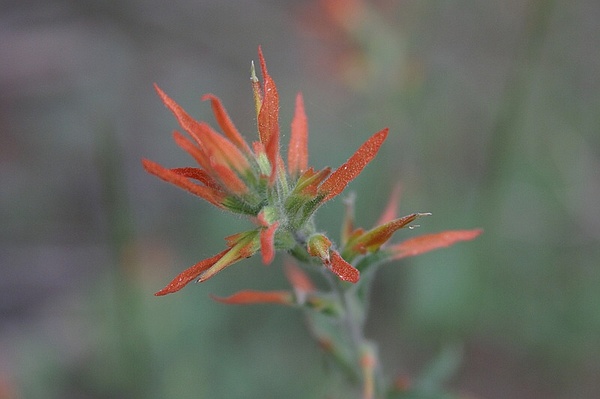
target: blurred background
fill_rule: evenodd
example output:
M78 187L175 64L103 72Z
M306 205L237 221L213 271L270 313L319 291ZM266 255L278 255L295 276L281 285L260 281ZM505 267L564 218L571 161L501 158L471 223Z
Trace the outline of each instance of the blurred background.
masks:
M462 356L444 389L472 398L600 398L600 136L600 3L594 0L476 2L472 1L312 0L301 1L141 0L25 0L0 3L0 398L333 398L342 384L306 333L300 311L273 306L233 307L213 302L208 293L225 296L240 289L286 289L281 256L268 268L257 257L238 263L205 284L188 286L178 294L157 298L152 295L183 269L224 249L223 237L247 224L143 172L140 161L143 156L172 167L194 163L170 140L177 123L152 90L154 81L195 117L214 124L209 105L198 100L204 92L219 95L242 133L253 140L256 132L248 68L260 43L281 97L282 143L286 144L296 91L304 93L310 129L310 164L338 167L371 134L388 125L391 133L379 156L350 187L357 195L357 224L370 228L385 205L394 184L402 182L401 213L432 212L419 229L398 232L395 241L448 229L484 228L485 234L475 241L385 266L376 280L367 335L378 342L388 378L415 379L449 348L458 348ZM336 238L343 209L341 198L318 211L318 226Z

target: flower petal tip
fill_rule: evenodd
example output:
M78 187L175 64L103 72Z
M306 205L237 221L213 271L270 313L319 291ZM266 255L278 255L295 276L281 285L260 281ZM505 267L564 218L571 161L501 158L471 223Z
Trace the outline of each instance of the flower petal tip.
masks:
M244 290L236 293L228 297L220 297L210 294L210 298L218 302L226 304L236 304L240 305L273 303L278 304L289 305L293 303L293 298L291 293L287 291L264 291Z
M333 273L335 273L341 280L346 281L353 283L357 283L360 278L360 273L358 269L357 269L341 257L341 255L336 251L331 251L330 255L331 257L331 261L329 265L327 265Z

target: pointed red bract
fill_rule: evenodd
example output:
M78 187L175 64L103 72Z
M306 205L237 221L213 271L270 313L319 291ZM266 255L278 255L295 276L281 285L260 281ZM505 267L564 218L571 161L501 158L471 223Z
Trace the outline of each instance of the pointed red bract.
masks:
M239 305L273 303L278 304L289 305L293 303L293 297L291 292L285 291L264 291L244 290L227 297L219 297L211 295L212 299L225 304L237 304Z
M247 154L251 153L251 150L248 144L244 139L235 126L221 102L219 98L211 94L207 94L202 97L203 102L210 99L213 112L217 121L223 132L228 138L233 143L241 150Z
M211 170L210 167L210 162L205 152L195 144L187 137L180 133L176 131L173 134L173 138L177 145L185 151L194 158L194 159L203 169L207 171Z
M316 289L313 283L303 270L294 263L288 262L285 266L286 277L294 289L297 294L302 293L304 294L314 292Z
M327 167L315 173L312 167L308 169L300 176L294 189L294 194L301 194L305 196L315 198L318 194L318 187L329 175L331 173L331 169Z
M382 225L396 219L397 215L397 210L398 210L401 191L401 186L399 183L395 185L393 190L389 198L388 202L384 211L381 215L376 225Z
M173 168L170 170L182 176L200 181L200 182L209 187L216 190L222 190L221 186L205 171L201 169L197 168L189 167L183 167L179 168Z
M458 242L471 240L480 235L484 231L481 229L475 229L473 230L463 230L447 231L439 233L425 235L409 239L401 243L388 248L388 249L392 254L392 259L399 259L411 256L419 255L436 249L450 246Z
M226 164L241 173L246 172L250 167L248 160L236 146L230 141L213 130L209 125L197 121L190 116L185 110L169 97L155 84L155 88L165 105L172 111L179 123L196 141L201 147L197 149L204 154L204 158L213 159L216 163Z
M196 134L194 138L198 140L203 150L211 161L229 167L241 174L246 173L250 168L249 162L245 155L230 141L219 134L206 123L198 123Z
M225 194L212 188L193 183L185 177L152 161L143 158L142 162L146 171L189 192L202 198L214 205L222 208L223 204L222 203L225 197Z
M224 165L216 163L211 158L211 167L214 173L219 179L228 192L237 195L241 195L245 194L249 190L245 183L235 172Z
M268 73L265 60L261 49L259 46L259 56L263 80L263 96L260 111L258 115L258 127L260 140L264 145L267 156L272 168L270 178L270 184L274 183L276 174L279 167L278 163L280 159L279 150L279 123L278 119L279 113L279 101L278 92L275 83Z
M357 252L364 253L368 251L372 252L378 249L391 238L392 235L399 229L405 227L419 217L427 214L414 213L391 221L385 224L376 227L366 232L357 238L356 240L350 241L349 245Z
M358 282L360 277L360 272L349 263L342 258L340 254L336 251L331 250L330 253L330 262L325 264L331 271L337 275L340 279L354 283Z
M176 118L181 126L188 132L193 135L196 133L197 129L198 122L191 117L186 111L173 100L156 84L154 84L154 88L167 108L169 108Z
M275 254L274 237L279 224L278 222L274 222L274 223L265 228L262 229L260 233L260 243L263 262L265 264L270 264L274 258Z
M355 214L354 206L355 204L355 195L351 195L344 199L344 204L345 208L340 237L341 235L341 244L344 248L348 242L350 238L355 230L355 220L354 222Z
M308 130L307 119L304 108L304 104L302 94L298 93L296 100L296 105L294 117L291 124L291 131L290 142L288 152L288 170L291 176L296 177L308 169Z
M179 291L181 289L190 282L197 278L225 255L230 250L228 249L212 257L201 261L181 273L177 276L163 289L155 293L155 296L161 296Z
M341 166L328 177L319 188L319 191L325 194L324 202L328 201L341 193L346 188L347 184L359 175L364 168L376 155L386 138L389 130L385 128L372 136Z

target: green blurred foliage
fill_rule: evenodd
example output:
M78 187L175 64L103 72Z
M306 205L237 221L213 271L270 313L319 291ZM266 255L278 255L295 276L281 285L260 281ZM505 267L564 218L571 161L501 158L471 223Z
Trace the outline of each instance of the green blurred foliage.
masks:
M173 167L192 164L169 138L176 123L151 89L155 81L196 118L212 121L209 105L198 100L207 91L220 96L238 126L251 139L255 133L248 64L262 43L271 74L279 86L284 146L296 91L303 90L309 122L312 165L337 167L372 133L388 125L392 131L379 156L350 187L357 195L357 223L369 228L376 220L397 180L403 187L401 213L432 212L416 233L479 227L486 231L478 240L384 267L375 284L367 335L377 341L389 379L407 375L416 390L397 397L440 397L440 384L460 397L503 398L596 398L600 393L598 378L600 347L600 222L598 210L600 155L599 4L595 1L466 2L394 1L335 2L301 1L291 2L263 1L235 2L178 0L173 2L48 1L12 2L0 15L0 263L0 397L5 398L301 398L350 397L342 380L307 335L300 313L275 306L230 307L210 301L207 294L227 295L242 288L281 289L287 286L282 271L283 255L267 268L254 258L235 265L212 280L160 299L152 296L179 271L223 249L223 237L237 231L243 222L143 173L139 160L144 156ZM344 210L339 199L318 212L318 226L335 236ZM462 354L442 350L458 343ZM414 231L406 229L397 239L409 238ZM442 379L426 371L443 371Z

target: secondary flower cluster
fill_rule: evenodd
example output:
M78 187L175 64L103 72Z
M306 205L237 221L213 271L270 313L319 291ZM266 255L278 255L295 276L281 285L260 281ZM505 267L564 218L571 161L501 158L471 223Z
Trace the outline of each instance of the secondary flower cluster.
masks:
M178 291L191 281L205 281L232 264L260 251L265 265L272 261L277 250L287 251L298 258L322 264L343 280L355 283L359 280L360 271L350 263L359 256L377 251L385 244L396 230L406 226L422 214L413 214L402 218L388 217L378 226L368 231L351 227L351 216L347 218L342 248L339 252L328 237L316 231L312 216L320 206L339 195L375 156L388 135L388 129L384 129L371 136L344 164L334 171L327 167L318 171L308 166L308 130L302 95L297 95L295 112L292 122L286 165L280 152L279 99L277 88L267 69L264 57L259 46L259 58L263 81L261 86L252 65L251 77L257 118L258 140L249 145L236 128L219 99L210 93L202 98L210 102L222 134L206 123L194 120L187 112L155 85L155 89L164 103L172 112L187 135L175 132L173 137L177 145L193 157L200 167L166 168L145 158L142 163L146 171L195 195L222 209L247 216L256 223L256 228L226 237L227 249L186 269L155 295L164 295ZM407 248L395 246L388 250L389 259L401 257L406 253L431 244L430 240ZM437 247L467 238L453 237Z

